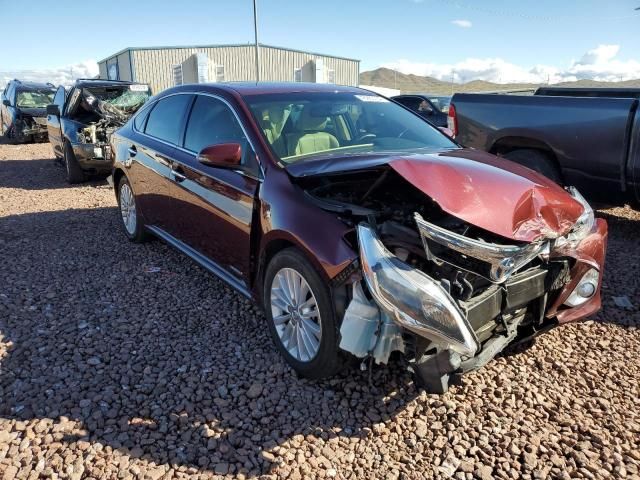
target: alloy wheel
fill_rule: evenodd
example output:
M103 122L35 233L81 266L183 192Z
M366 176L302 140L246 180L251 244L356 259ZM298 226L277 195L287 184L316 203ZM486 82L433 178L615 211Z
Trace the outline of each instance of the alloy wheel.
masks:
M127 183L123 183L120 189L120 209L123 222L126 230L130 235L134 235L136 230L136 210L135 201L132 190Z
M321 318L316 298L309 285L302 275L292 268L283 268L277 272L272 281L270 297L272 316L276 331L282 344L292 357L301 362L309 362L316 356L319 350L322 336Z

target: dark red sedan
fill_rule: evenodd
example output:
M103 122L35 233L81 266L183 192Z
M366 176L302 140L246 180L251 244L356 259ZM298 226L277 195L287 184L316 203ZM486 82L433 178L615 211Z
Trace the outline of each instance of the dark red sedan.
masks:
M531 337L555 325L583 318L599 309L607 227L575 189L564 189L534 171L486 153L464 149L414 113L389 100L363 89L311 84L220 84L182 86L169 89L150 100L111 140L115 159L113 178L125 232L131 241L142 241L150 233L167 242L263 306L274 342L288 363L300 374L315 378L331 375L342 366L344 354L386 363L393 352L403 354L421 382L430 391L445 391L450 377L482 366L509 344Z

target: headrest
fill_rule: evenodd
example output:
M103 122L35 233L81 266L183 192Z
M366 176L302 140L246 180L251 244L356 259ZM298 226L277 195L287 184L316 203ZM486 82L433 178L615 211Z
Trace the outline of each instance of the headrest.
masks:
M329 118L325 116L312 116L312 109L310 105L306 105L303 110L300 119L300 129L304 131L319 131L324 130L326 124Z

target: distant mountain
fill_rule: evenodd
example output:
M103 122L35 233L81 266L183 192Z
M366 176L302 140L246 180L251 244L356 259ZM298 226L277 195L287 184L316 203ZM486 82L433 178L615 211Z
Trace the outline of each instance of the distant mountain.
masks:
M401 73L387 68L379 68L371 71L361 72L360 77L360 84L398 89L404 93L419 92L438 94L449 94L457 92L473 92L534 89L543 84L519 83L501 84L479 80L475 80L464 84L445 82L432 77ZM573 87L640 87L640 79L617 82L603 82L588 80L584 80L554 84L554 86Z

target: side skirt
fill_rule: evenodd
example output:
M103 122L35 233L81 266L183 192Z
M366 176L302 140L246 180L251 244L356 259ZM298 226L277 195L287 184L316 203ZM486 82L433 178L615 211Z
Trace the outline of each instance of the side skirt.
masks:
M149 231L170 245L189 257L208 271L224 281L243 295L248 298L252 298L251 294L247 288L246 284L232 275L226 270L196 250L156 226L145 226Z

